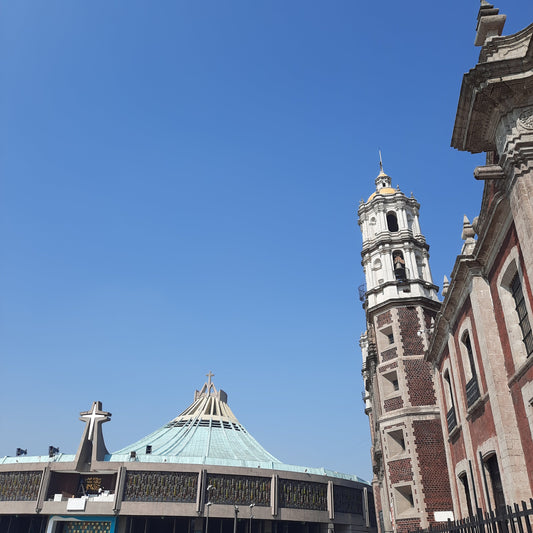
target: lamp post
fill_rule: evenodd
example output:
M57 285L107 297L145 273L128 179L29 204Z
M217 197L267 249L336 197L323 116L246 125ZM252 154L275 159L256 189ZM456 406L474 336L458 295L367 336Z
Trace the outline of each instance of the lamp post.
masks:
M237 519L239 511L239 509L237 505L234 505L234 522L233 533L237 533Z
M252 529L253 511L254 506L255 508L255 503L251 503L249 506L250 510L249 525L249 532L247 533L252 533Z
M209 509L212 504L210 500L210 491L215 489L214 488L211 484L207 488L207 500L208 500L206 504L206 520L205 533L208 533L209 519Z

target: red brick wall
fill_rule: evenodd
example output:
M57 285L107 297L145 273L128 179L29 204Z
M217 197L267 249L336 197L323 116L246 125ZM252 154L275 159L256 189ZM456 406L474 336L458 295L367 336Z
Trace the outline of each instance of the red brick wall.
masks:
M424 348L421 337L418 334L422 329L416 307L399 307L398 311L400 330L404 352L404 355L424 355Z
M413 420L413 427L414 441L418 458L425 503L430 524L435 511L444 511L453 509L447 465L444 450L444 442L442 434L440 420Z
M404 368L410 402L412 406L432 405L436 405L436 397L432 379L431 364L421 360L404 360Z
M400 459L393 461L388 461L390 483L393 484L404 481L412 481L413 475L411 460L409 457L404 459Z
M391 398L384 401L384 409L387 413L388 412L402 408L404 404L401 396Z
M383 351L381 354L382 361L385 362L397 357L397 349L396 347Z
M420 518L410 518L408 519L401 519L396 521L397 531L398 533L402 533L406 532L413 531L420 528L421 523Z
M380 328L385 325L390 324L392 321L392 315L390 310L389 310L377 316L376 321L377 327Z

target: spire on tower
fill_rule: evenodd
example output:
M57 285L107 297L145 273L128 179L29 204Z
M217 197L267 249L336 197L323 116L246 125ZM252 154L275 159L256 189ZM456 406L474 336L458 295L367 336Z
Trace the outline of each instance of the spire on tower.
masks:
M375 181L376 187L376 191L379 191L384 188L391 188L391 178L384 172L383 167L381 150L378 150L379 154L379 159L380 171Z

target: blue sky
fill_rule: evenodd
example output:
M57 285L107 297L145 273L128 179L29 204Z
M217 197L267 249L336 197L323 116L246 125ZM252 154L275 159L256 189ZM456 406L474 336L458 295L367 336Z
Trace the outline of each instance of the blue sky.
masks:
M114 415L103 430L109 450L119 449L162 425L185 409L211 369L239 420L271 453L287 463L326 467L371 479L368 421L363 411L358 338L366 325L356 289L364 280L360 260L361 239L356 214L359 200L372 194L381 148L385 169L406 194L413 192L421 204L421 226L431 247L431 267L437 285L450 272L461 245L462 215L476 216L483 188L472 177L473 168L483 162L483 156L460 153L449 147L462 74L475 65L479 50L473 46L478 1L453 0L445 5L419 0L410 2L302 1L90 2L50 1L2 1L1 38L0 213L0 338L3 363L0 424L0 456L14 454L16 447L28 448L29 455L45 454L49 444L74 454L84 428L77 415L97 399ZM533 20L533 2L510 0L496 4L508 17L505 34L516 32Z

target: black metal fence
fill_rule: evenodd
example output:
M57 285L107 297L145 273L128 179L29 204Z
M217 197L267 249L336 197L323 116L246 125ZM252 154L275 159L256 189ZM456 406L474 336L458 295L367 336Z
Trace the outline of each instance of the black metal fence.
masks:
M447 521L424 530L418 529L417 533L425 532L462 533L533 533L532 525L533 521L533 499L529 499L529 508L526 502L522 501L520 505L516 503L512 506L503 507L496 512L492 511L483 514L480 509L476 516L471 517L456 521Z

